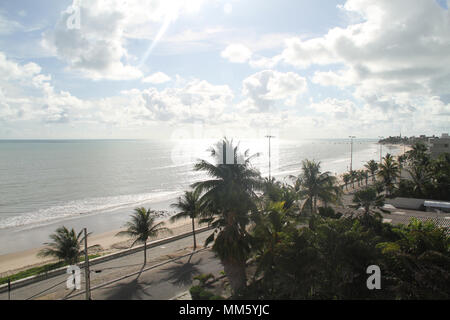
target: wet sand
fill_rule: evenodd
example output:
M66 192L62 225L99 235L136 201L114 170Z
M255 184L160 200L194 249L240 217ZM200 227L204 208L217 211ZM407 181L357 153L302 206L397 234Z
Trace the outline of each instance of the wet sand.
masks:
M44 246L19 252L0 255L0 278L29 268L43 265L51 262L55 262L56 260L49 258L41 258L36 255ZM124 229L122 228L98 234L93 234L88 237L88 243L89 247L96 246L90 250L90 254L106 254L125 249L130 247L132 240L126 237L116 236L116 234ZM192 221L189 218L170 223L167 219L164 226L172 230L172 234L166 233L162 233L156 238L149 240L152 241L168 237L172 235L176 235L192 231ZM200 227L197 223L196 228Z

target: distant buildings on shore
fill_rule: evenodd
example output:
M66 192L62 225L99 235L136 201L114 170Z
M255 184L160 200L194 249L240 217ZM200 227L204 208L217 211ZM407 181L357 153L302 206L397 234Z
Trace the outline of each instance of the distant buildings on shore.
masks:
M378 141L379 143L384 144L404 144L413 145L417 143L422 143L427 146L428 150L430 154L433 159L437 158L440 154L445 153L450 153L450 138L448 133L442 133L441 137L421 135L418 137L413 136L409 137L405 137L399 136L385 138Z
M429 150L432 158L434 159L438 157L440 154L445 153L450 153L450 138L448 134L447 133L443 133L440 138L430 138L428 142L429 146Z

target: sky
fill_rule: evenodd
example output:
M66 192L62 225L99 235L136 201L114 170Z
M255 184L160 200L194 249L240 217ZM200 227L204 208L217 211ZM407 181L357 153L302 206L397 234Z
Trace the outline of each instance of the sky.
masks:
M351 0L343 1L321 0L188 0L19 0L0 2L0 139L160 139L232 137L237 138L259 138L269 134L288 139L333 138L376 138L380 136L434 134L450 132L450 0Z

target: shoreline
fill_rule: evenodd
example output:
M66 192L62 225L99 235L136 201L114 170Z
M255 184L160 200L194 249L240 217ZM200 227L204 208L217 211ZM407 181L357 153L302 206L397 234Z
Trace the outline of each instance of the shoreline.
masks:
M57 259L47 258L41 258L36 255L44 246L31 249L0 255L0 277L4 277L35 267L41 266L50 263L57 262ZM88 244L90 248L89 254L98 254L105 255L125 249L130 248L132 240L126 237L115 236L116 234L125 229L123 228L113 230L97 234L93 234L88 237ZM172 223L168 220L163 220L165 223L165 227L169 228L174 233L163 232L158 236L149 240L149 242L192 231L192 223L190 218L185 218ZM196 222L195 227L197 229L205 225L200 225ZM92 248L94 246L101 246Z
M4 277L33 267L36 267L57 261L54 259L37 257L37 253L46 246L42 245L38 247L4 254L0 254L0 277ZM112 230L104 231L98 233L94 233L90 236L89 243L89 247L97 245L101 247L91 249L90 254L108 254L131 247L131 241L123 237L115 237L118 232L123 230L123 228L113 228ZM166 216L162 221L166 222L166 227L172 230L174 236L175 235L188 232L192 230L192 226L189 218L183 219L173 223L169 221L170 218ZM412 148L407 145L404 150L400 149L396 156L400 155ZM169 236L169 234L162 234L159 236L149 241L165 238ZM157 212L163 212L168 210L163 209L165 204L156 209ZM337 175L338 180L342 185L342 173ZM392 147L396 148L400 146L394 144ZM199 226L196 221L196 230ZM385 146L391 146L386 143ZM78 232L77 228L74 229Z

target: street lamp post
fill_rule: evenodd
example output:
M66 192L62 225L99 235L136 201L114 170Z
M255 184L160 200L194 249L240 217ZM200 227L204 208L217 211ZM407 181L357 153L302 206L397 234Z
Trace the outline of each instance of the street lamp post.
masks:
M352 172L352 161L353 145L353 138L357 138L354 136L349 136L349 137L351 140L351 157L350 168L350 172Z
M274 136L268 135L264 136L269 139L269 183L271 180L271 138L274 138Z

